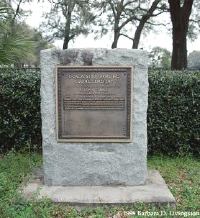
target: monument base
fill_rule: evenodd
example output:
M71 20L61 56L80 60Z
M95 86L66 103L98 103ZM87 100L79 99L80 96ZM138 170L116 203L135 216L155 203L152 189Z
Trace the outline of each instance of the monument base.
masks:
M148 173L148 177L147 181L145 185L135 186L47 186L43 184L43 175L42 171L35 172L32 179L22 187L22 194L28 199L34 196L38 200L44 197L51 199L53 202L62 203L67 203L71 205L84 206L105 205L129 204L141 202L146 203L171 204L171 206L175 206L176 201L167 186L164 180L157 170L150 170Z

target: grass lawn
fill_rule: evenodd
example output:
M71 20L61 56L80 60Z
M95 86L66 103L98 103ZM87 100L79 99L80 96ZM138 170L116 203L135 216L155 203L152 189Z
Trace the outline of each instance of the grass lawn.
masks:
M179 216L172 213L175 212L200 212L200 160L192 157L179 157L173 158L162 156L154 156L149 158L148 162L149 168L155 169L159 170L161 174L164 178L176 199L177 201L177 208L175 209L165 206L157 206L140 204L124 207L111 207L89 208L78 211L72 207L55 204L46 199L39 202L31 201L27 201L21 197L17 190L17 189L24 178L34 167L41 165L41 155L34 153L29 154L27 153L23 154L19 153L11 153L3 157L4 156L0 156L0 218L37 218L44 217L42 218L56 217L60 218L65 217L85 217L96 218L111 217L120 218L131 217L122 211L135 211L137 215L132 217L160 217L162 210L168 214L162 217L184 217L184 213ZM185 213L186 217L200 217L200 216L192 216ZM142 214L146 211L150 214ZM139 215L138 211L141 211Z

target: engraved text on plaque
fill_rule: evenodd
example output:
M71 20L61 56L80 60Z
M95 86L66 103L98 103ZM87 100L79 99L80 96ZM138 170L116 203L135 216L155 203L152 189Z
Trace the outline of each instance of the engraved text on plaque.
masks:
M122 142L120 141L129 142L131 139L131 107L132 73L132 67L115 67L117 66L109 67L81 67L59 66L57 70L56 80L57 84L57 127L58 141L63 142L67 141L74 142L72 141L89 142L93 141L106 142Z

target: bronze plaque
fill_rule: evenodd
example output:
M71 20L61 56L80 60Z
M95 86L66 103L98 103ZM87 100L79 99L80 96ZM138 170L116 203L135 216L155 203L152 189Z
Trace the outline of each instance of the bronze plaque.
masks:
M130 142L131 138L131 103L132 81L132 67L96 67L92 66L84 67L79 67L59 66L57 69L56 79L57 87L57 131L58 141L63 142L69 141L74 142Z

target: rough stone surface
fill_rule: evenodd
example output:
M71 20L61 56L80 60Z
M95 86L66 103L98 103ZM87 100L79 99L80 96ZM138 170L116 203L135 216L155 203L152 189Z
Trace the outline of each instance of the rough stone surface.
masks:
M190 53L188 57L188 69L193 70L200 70L200 51L194 51Z
M147 178L147 163L146 159L147 151L147 126L146 122L147 116L148 92L148 76L147 72L148 60L148 56L146 52L141 50L117 49L110 50L106 49L69 49L64 51L53 49L49 49L41 52L41 101L42 123L43 149L44 181L46 185L80 186L111 185L139 185L144 184ZM133 143L58 143L56 139L55 90L55 70L57 65L62 65L79 66L83 65L104 66L134 66L133 83L133 117L132 121Z
M169 190L165 182L161 176L158 171L152 170L154 171L149 171L148 179L146 185L136 186L72 186L46 186L41 183L41 178L37 177L35 178L23 187L22 190L23 195L27 198L30 198L35 195L37 199L41 199L42 197L46 197L50 198L53 202L67 203L71 204L76 205L101 204L126 204L139 202L150 203L169 203L175 206L175 200L173 196Z

